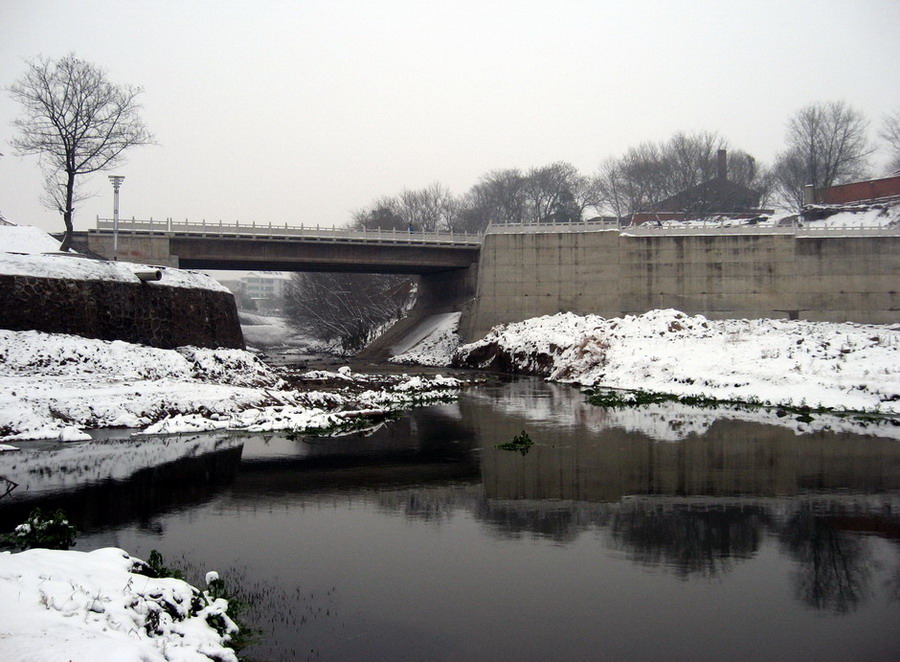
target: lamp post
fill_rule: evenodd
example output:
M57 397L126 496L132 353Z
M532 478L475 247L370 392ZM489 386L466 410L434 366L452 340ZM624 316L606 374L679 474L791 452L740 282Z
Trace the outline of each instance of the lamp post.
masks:
M113 227L113 260L117 260L118 254L118 235L119 213L119 190L125 178L124 176L116 175L109 175L108 177L114 188L114 204Z

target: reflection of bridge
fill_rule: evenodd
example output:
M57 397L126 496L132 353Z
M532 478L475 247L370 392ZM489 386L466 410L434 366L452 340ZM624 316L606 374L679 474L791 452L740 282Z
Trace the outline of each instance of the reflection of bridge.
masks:
M181 222L131 219L120 221L118 231L118 259L201 269L248 269L286 271L349 271L379 273L404 273L423 274L465 269L477 261L481 240L479 235L451 233L425 233L421 232L278 225ZM96 228L83 234L91 251L113 258L113 220L98 219Z

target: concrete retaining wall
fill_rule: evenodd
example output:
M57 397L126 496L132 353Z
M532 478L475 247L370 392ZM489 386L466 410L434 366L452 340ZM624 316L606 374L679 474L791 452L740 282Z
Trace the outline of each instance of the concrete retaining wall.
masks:
M56 279L27 276L0 275L0 328L15 330L36 330L51 333L63 333L108 340L120 340L163 348L172 348L185 345L208 347L245 348L233 296L228 292L165 286L154 283L133 283Z
M495 325L565 311L609 317L642 313L655 308L672 308L713 318L794 318L825 321L854 321L868 323L894 323L900 320L900 236L841 236L809 238L790 234L662 235L629 236L615 231L569 233L559 232L486 235L481 253L477 295L470 314L461 320L461 332L466 341L482 337Z

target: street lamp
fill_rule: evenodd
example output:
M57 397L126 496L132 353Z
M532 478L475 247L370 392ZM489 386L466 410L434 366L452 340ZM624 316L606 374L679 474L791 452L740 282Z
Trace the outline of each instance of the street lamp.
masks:
M124 176L116 175L109 175L108 177L114 188L114 204L113 227L113 259L117 261L118 251L118 234L119 212L119 190L125 178Z

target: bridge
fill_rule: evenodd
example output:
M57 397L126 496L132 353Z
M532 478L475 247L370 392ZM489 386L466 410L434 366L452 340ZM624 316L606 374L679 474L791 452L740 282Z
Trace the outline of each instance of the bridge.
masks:
M195 269L290 271L346 271L367 273L428 274L467 269L477 262L482 239L480 235L448 232L420 232L378 229L374 230L311 226L299 226L247 223L214 223L165 220L120 220L116 234L118 246L114 257L114 220L97 218L97 228L76 234L90 250L107 258Z
M710 223L705 225L621 227L614 223L597 222L492 226L482 235L259 225L125 220L119 224L119 259L191 268L290 271L345 271L420 275L420 295L408 325L437 313L463 310L459 331L466 341L484 336L495 325L567 311L613 317L667 307L715 318L783 318L892 324L900 320L900 226L852 227ZM112 220L98 219L98 228L79 234L93 252L112 258ZM396 333L410 331L398 325Z

